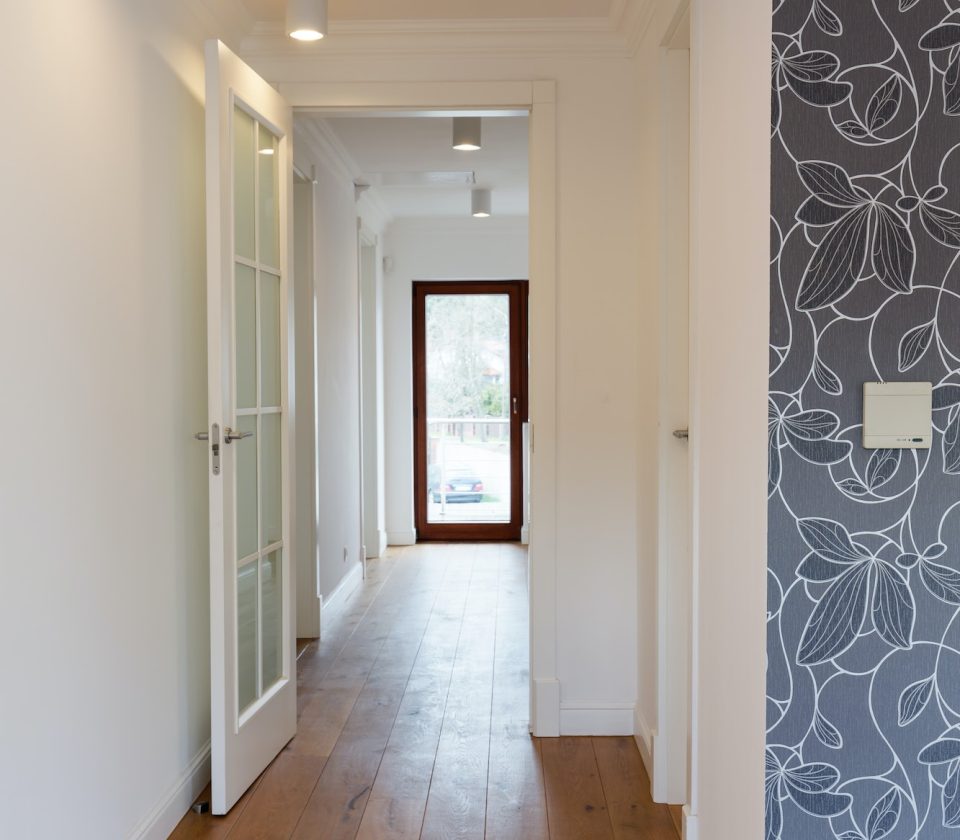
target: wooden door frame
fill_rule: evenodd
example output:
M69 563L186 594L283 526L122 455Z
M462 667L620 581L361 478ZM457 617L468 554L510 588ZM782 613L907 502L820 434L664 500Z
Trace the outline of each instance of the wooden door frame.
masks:
M413 281L412 287L413 319L413 368L414 496L415 524L419 541L519 541L523 524L523 501L524 497L522 427L528 418L528 339L527 306L529 285L527 280L437 281ZM426 443L427 435L426 390L426 297L431 294L453 295L508 294L510 301L510 398L517 401L518 411L510 414L511 490L510 523L428 523L426 496L428 488Z

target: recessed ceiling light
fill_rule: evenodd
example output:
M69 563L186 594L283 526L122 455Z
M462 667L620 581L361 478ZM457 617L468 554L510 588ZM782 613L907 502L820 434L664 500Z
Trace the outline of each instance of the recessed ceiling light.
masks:
M472 216L476 218L486 218L491 216L492 194L491 189L477 188L471 191Z
M286 31L291 38L302 41L316 41L323 38L327 30L328 21L327 8L327 0L287 0L286 25Z
M481 117L453 117L453 149L464 151L475 151L481 149Z

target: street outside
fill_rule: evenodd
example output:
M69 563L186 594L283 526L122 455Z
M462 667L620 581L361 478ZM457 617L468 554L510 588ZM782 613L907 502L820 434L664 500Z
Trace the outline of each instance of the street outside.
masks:
M433 502L435 489L428 494L428 521L432 523L469 523L510 522L510 463L509 444L505 441L484 443L480 441L462 443L455 439L443 439L437 442L437 460L435 464L439 475L444 475L453 487L457 487L456 476L470 476L480 480L483 485L483 495L480 502Z

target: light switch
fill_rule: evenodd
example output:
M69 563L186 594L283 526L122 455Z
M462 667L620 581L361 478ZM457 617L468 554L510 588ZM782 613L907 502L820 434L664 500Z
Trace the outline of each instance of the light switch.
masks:
M863 448L916 449L930 448L932 441L932 383L916 382L868 383L864 385Z

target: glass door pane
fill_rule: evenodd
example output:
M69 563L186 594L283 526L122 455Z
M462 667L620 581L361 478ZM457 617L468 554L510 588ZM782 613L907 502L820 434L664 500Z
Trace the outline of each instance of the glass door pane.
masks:
M236 578L237 618L236 638L239 709L240 716L289 671L290 663L284 662L283 569L283 477L282 448L283 422L281 354L282 319L279 238L278 140L265 125L237 105L234 116L235 273L234 278L234 430L245 435L229 444L235 451L237 573Z
M426 298L425 336L427 428L427 522L432 523L507 523L511 521L511 421L510 296L506 294L429 294Z

